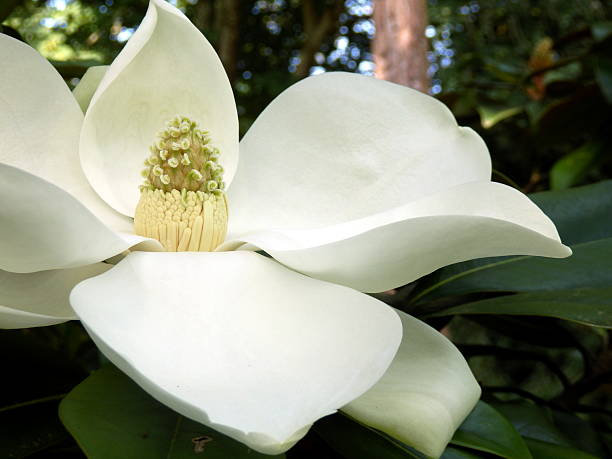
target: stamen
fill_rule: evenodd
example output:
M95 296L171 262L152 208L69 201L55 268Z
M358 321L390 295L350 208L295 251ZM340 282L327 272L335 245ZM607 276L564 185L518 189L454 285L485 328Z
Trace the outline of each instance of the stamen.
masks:
M169 192L158 190L143 189L140 201L136 209L135 222L135 230L137 234L147 237L158 239L167 251L212 251L223 242L227 229L228 206L225 193L218 195L210 193L187 191L181 193L176 190Z
M168 122L150 149L151 154L144 162L146 169L141 172L146 181L140 186L141 198L136 210L135 221L135 229L137 234L157 239L170 251L211 251L223 242L227 229L227 199L224 191L223 168L218 162L220 155L220 150L212 145L209 131L199 129L196 123L184 116L177 116Z

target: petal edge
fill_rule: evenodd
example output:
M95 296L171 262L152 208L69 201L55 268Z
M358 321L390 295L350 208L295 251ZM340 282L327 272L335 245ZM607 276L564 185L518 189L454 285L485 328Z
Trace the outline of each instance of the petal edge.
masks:
M381 302L353 290L308 278L286 269L274 261L250 252L184 253L133 253L107 273L79 284L71 293L71 304L97 344L109 359L158 400L191 419L204 423L264 453L279 453L293 445L316 419L331 413L368 389L380 378L393 358L401 339L401 326L398 316Z
M400 349L390 367L378 383L362 396L342 408L343 412L363 423L382 431L430 456L439 457L459 426L472 410L480 397L481 390L462 355L447 338L431 327L401 311L397 311L402 321L404 332Z

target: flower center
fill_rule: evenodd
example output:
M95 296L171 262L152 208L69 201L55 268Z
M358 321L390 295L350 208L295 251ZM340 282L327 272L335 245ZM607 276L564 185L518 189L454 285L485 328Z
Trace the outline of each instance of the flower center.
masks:
M141 172L145 182L140 186L141 196L136 209L134 222L136 234L159 240L167 251L212 251L224 241L227 229L228 209L222 166L218 164L219 150L211 145L211 140L208 132L198 128L195 122L184 116L178 116L167 123L167 128L160 132L154 145L150 147L151 154L145 161L146 168Z

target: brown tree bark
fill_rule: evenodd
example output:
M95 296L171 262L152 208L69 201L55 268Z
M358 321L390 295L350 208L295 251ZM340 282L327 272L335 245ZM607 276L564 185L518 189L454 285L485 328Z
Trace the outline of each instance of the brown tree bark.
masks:
M199 30L205 34L210 34L213 26L214 8L214 0L208 1L200 1L195 5L192 20L194 24Z
M219 8L216 12L216 17L220 20L219 29L219 40L218 49L219 55L229 78L230 82L234 82L236 75L236 67L238 56L239 36L240 14L240 0L222 0L215 5Z
M335 0L334 3L325 6L322 13L317 13L314 0L302 0L302 6L303 28L305 36L304 42L300 50L300 62L297 67L296 72L296 76L301 79L308 76L310 68L314 65L314 56L325 39L337 25L339 16L343 6L343 1L339 0Z
M427 55L428 42L425 36L425 28L427 24L427 7L426 0L374 0L374 19L376 30L372 48L376 67L376 77L411 87L426 93L430 87L430 79L427 73L428 64Z

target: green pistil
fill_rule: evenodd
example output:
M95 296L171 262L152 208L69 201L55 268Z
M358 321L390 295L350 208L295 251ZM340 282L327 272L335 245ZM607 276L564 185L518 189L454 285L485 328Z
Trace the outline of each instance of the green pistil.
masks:
M219 157L219 150L211 144L209 132L198 128L197 123L184 116L177 116L168 122L165 129L159 133L156 142L150 148L151 155L144 162L145 168L142 172L144 180L141 190L153 190L158 189L168 193L173 189L181 191L199 191L207 193L222 194L225 187L223 180L223 167L218 163Z

